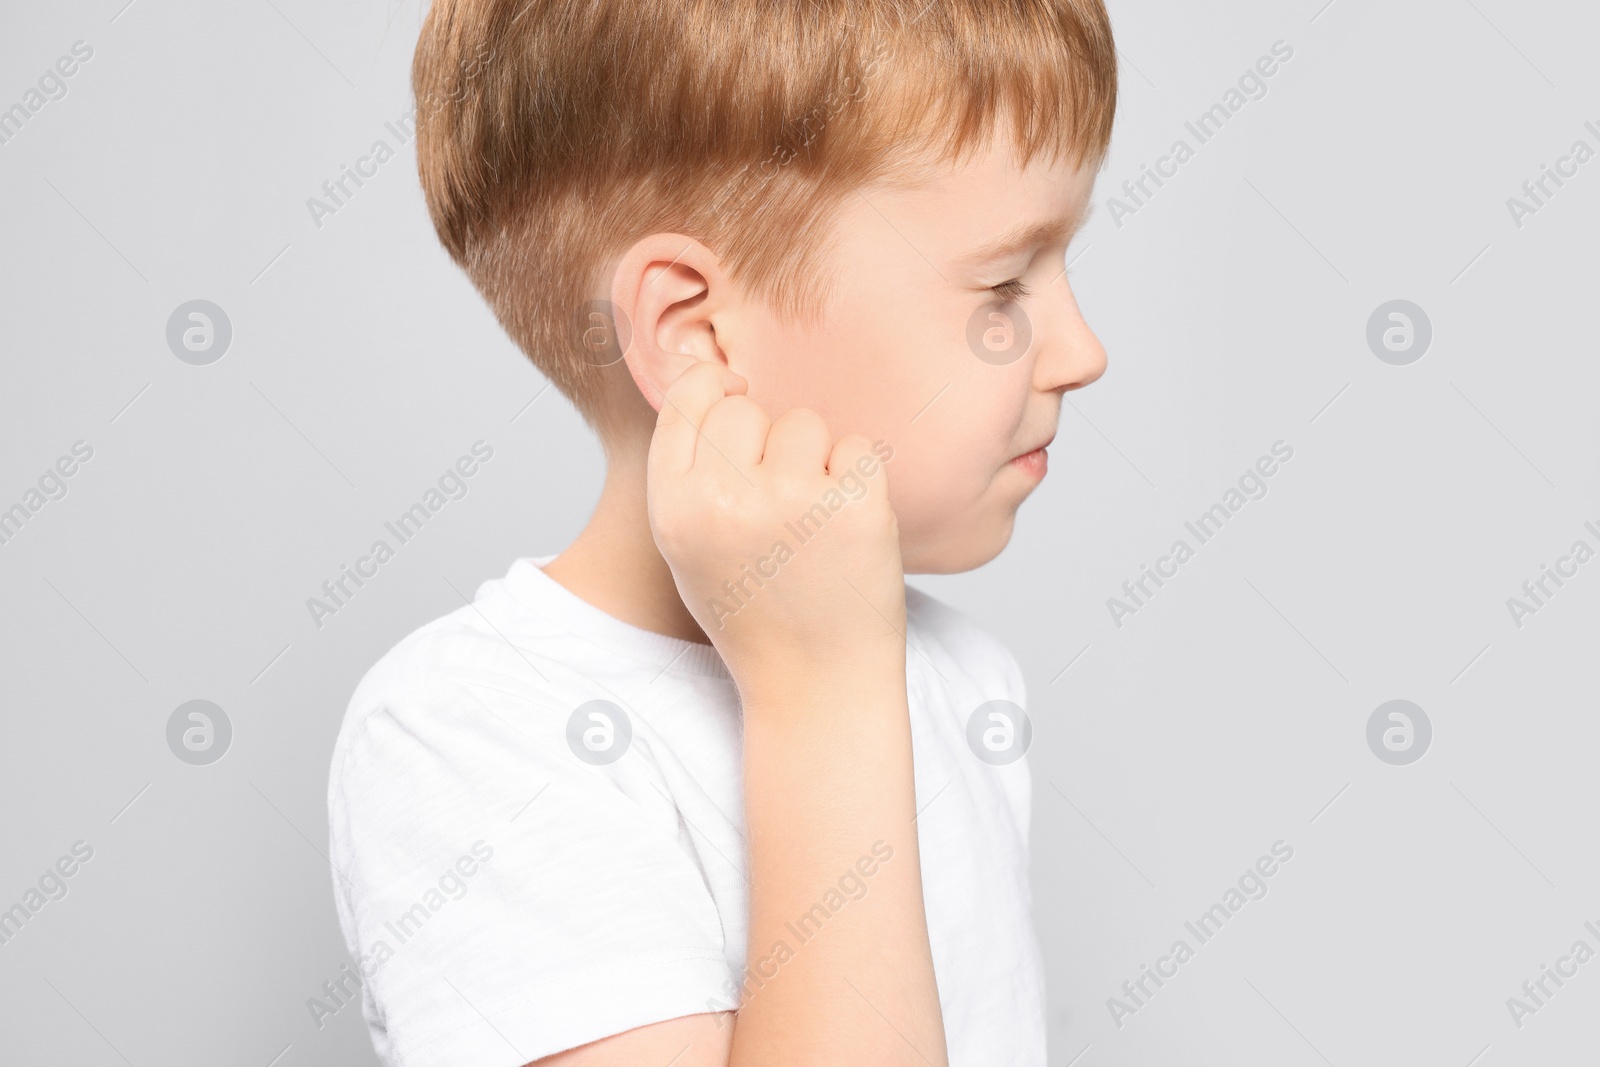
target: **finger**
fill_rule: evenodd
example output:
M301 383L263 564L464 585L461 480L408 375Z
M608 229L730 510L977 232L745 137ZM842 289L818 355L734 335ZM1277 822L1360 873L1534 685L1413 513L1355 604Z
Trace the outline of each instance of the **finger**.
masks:
M806 476L814 476L827 470L833 440L824 419L814 410L806 408L792 408L773 421L761 460L762 466L769 466L780 472Z
M713 404L702 423L700 444L696 456L696 467L710 462L713 453L734 467L748 480L752 471L760 461L770 426L770 420L760 405L745 395L731 395Z
M884 479L876 477L882 470L882 464L868 439L861 434L850 434L841 438L832 448L828 461L828 474L837 479L852 471L862 477L869 486Z
M664 395L650 449L648 470L652 473L683 473L693 465L701 426L711 407L726 396L744 392L747 382L718 363L699 361L691 366L673 382Z

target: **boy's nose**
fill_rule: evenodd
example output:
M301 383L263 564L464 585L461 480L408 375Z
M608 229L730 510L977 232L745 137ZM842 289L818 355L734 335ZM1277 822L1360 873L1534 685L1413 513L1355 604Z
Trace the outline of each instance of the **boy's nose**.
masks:
M1049 309L1035 367L1035 387L1041 391L1069 391L1087 386L1101 377L1107 366L1107 354L1099 339L1083 317L1069 286L1065 277L1056 283L1048 301Z

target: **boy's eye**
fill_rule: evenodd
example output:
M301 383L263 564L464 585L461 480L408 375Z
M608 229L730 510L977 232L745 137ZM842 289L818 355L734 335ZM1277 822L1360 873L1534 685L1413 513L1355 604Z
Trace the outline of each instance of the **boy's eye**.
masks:
M1019 279L1012 279L992 287L991 290L1005 300L1013 300L1020 299L1029 295L1031 291L1028 286Z

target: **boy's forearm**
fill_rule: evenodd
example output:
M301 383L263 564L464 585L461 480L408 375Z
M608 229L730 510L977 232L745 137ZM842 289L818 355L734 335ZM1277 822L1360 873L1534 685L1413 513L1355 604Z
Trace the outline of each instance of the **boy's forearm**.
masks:
M903 659L886 657L881 663L840 672L815 671L798 679L794 673L744 687L744 770L751 890L745 998L734 1029L732 1067L824 1063L945 1064L946 1048L924 912L916 831L911 738Z

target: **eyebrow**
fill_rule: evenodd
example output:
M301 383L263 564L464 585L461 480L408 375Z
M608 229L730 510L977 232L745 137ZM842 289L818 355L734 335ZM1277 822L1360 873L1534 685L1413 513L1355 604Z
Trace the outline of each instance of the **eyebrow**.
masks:
M1088 208L1072 215L1025 225L1007 232L960 258L959 263L964 266L976 266L1002 259L1028 249L1063 240L1075 232L1093 208Z

